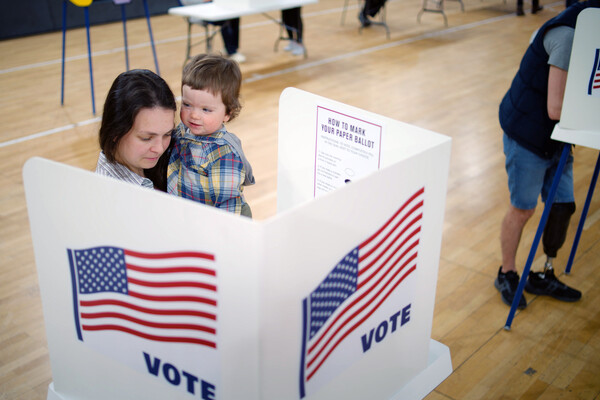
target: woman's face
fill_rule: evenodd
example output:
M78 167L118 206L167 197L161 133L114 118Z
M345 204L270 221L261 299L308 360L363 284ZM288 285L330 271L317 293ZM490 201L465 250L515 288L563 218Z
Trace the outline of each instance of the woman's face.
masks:
M174 123L175 111L168 109L157 107L153 108L143 108L138 112L131 130L120 139L115 156L117 162L125 166L138 175L144 176L143 170L154 167L157 163L160 157L168 147L171 139L171 134L174 127Z

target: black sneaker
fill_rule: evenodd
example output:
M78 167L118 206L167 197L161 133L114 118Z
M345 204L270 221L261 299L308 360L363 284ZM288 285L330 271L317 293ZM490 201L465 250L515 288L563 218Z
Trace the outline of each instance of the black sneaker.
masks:
M539 295L546 295L565 302L573 302L577 301L581 298L582 294L581 292L566 285L558 280L555 275L553 269L548 269L544 272L534 272L530 271L527 282L524 289L529 293Z
M371 22L367 16L362 12L360 12L358 16L358 18L363 28L364 27L369 27L371 24Z
M493 285L500 291L503 302L511 307L520 279L518 273L511 271L504 273L500 272L502 267L500 267L497 277ZM524 295L522 294L518 305L518 309L522 309L526 308L527 304L526 300Z

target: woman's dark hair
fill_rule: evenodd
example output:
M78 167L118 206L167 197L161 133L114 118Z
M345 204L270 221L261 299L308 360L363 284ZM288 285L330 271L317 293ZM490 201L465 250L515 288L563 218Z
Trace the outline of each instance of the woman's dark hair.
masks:
M170 159L170 155L174 146L174 140L172 139L168 147L164 152L159 159L157 163L153 168L149 169L144 169L144 173L146 178L150 179L153 183L155 189L165 192L167 192L167 176L168 166Z
M136 117L141 109L158 107L175 111L177 107L173 93L166 82L159 76L150 70L142 69L134 69L120 74L114 81L108 93L104 106L101 124L99 132L99 141L100 147L109 162L115 162L115 155L120 141L132 128Z

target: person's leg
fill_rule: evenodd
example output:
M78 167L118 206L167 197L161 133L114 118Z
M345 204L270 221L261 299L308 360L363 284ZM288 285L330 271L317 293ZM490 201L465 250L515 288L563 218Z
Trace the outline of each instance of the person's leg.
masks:
M554 202L551 208L545 228L544 228L542 240L544 252L548 258L547 265L552 267L552 261L557 255L558 250L562 247L566 239L567 232L571 216L575 211L576 207L574 202L562 203Z
M503 141L505 157L505 168L507 173L510 196L510 206L502 222L501 229L502 271L516 271L515 260L517 251L523 228L534 212L537 205L538 199L543 190L548 168L552 165L552 161L544 159L521 146L514 140L504 134Z
M282 10L282 21L286 27L287 32L291 42L283 49L286 51L290 51L294 55L303 55L305 51L302 41L302 35L303 25L301 15L301 6L286 10Z
M289 40L294 40L294 36L295 22L293 16L294 15L293 10L295 9L286 9L281 11L281 14L282 22L284 25L288 35Z
M371 17L374 17L380 10L383 6L385 4L386 0L368 0L365 2L365 6L364 10L365 14Z
M236 18L224 22L221 29L221 32L225 46L226 51L230 58L238 62L239 63L243 63L246 59L244 55L238 52L239 44L239 29L240 19Z
M523 229L526 224L534 213L535 209L520 209L510 205L508 210L502 222L500 238L501 242L502 264L501 271L504 273L511 271L517 272L516 267L516 256Z
M530 271L525 289L528 293L551 296L559 300L570 302L578 301L582 295L580 291L570 287L559 280L554 273L553 260L564 243L566 237L571 215L575 212L575 208L573 188L573 156L569 155L556 191L555 200L550 211L542 239L544 251L547 257L546 263L541 271ZM551 167L547 171L544 186L542 190L542 199L545 203L551 187L558 165L560 157L556 155L552 161Z
M537 200L542 190L545 175L549 161L541 158L521 146L505 134L503 138L506 161L505 165L508 177L508 184L510 195L510 206L502 222L500 236L502 259L502 264L498 271L497 277L494 283L495 287L499 290L504 303L511 305L517 290L520 278L516 266L516 256L524 226L534 213L537 204ZM519 308L525 308L527 304L525 297L521 296Z
M502 263L499 269L494 285L500 292L502 301L509 306L512 304L520 279L519 275L516 269L515 260L518 247L524 226L534 213L535 209L526 210L520 209L510 205L501 225L501 241ZM527 304L525 297L521 296L519 303L518 308L522 309L526 308Z
M294 14L293 18L295 19L296 35L296 41L299 43L303 43L303 23L301 15L301 7L298 7L294 9Z
M297 7L281 11L282 21L286 28L287 33L289 38L299 43L302 43L302 35L303 25L301 15L301 7Z
M566 236L570 217L575 211L573 180L573 155L569 154L556 190L554 201L544 230L544 234L542 240L545 254L550 258L555 258L558 251L564 243ZM542 190L542 200L545 204L551 188L560 162L561 153L559 151L552 159L544 177L544 184Z
M363 27L367 27L371 25L371 22L368 17L368 10L372 8L371 3L374 0L365 0L365 3L361 11L358 16L358 18L362 26Z
M231 55L236 53L238 49L239 39L239 19L231 19L233 20L228 20L221 23L221 33L225 48L228 55Z
M525 15L524 14L523 4L523 0L517 0L517 6L516 15L521 16Z
M305 54L305 49L303 43L303 23L301 15L301 9L302 8L298 7L292 10L292 17L294 25L295 30L294 34L295 38L295 47L292 51L292 54L297 56Z

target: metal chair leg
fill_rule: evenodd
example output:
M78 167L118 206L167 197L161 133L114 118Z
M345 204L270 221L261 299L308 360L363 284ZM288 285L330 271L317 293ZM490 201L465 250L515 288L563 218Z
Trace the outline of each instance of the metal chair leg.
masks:
M347 10L348 4L350 0L345 0L342 12L341 21L341 25L343 26L345 22L345 17Z

